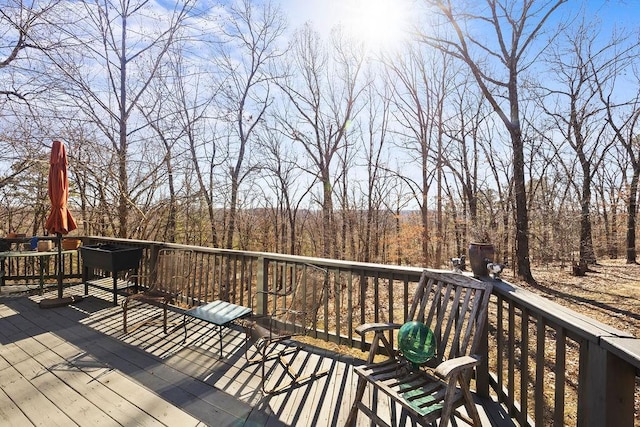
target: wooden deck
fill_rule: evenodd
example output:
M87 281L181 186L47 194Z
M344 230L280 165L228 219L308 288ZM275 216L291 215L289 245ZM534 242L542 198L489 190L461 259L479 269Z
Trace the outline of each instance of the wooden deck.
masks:
M182 316L172 312L170 320L180 325L174 332L164 335L161 326L145 326L125 335L122 331L122 312L120 306L113 306L111 293L93 289L90 296L73 305L41 310L36 302L54 295L0 298L0 425L23 426L37 425L84 426L106 425L139 426L343 426L356 389L351 367L358 360L311 348L296 355L296 363L306 369L329 369L328 375L274 395L264 395L260 390L258 366L248 364L244 356L243 333L239 328L226 330L223 337L224 357L220 360L218 337L211 325L197 322L188 323L188 340L183 344ZM160 315L160 309L148 307L130 310L130 322ZM490 420L479 405L485 425L505 425L503 421ZM386 399L379 399L379 414L390 413ZM358 419L358 426L369 426L368 420L361 414ZM83 286L71 288L71 294L82 295ZM274 370L275 381L281 380L280 372ZM504 416L497 410L498 419Z

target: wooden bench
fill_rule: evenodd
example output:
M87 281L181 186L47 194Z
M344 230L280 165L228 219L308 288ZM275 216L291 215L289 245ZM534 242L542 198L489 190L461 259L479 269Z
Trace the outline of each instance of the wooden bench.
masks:
M422 365L415 365L393 348L391 334L403 325L392 323L377 323L361 325L355 331L364 337L369 331L374 333L367 364L353 368L358 377L356 396L346 426L355 426L358 411L363 411L376 425L389 426L387 422L362 402L366 386L371 387L377 391L373 396L387 396L401 407L400 421L391 421L395 425L403 425L407 417L421 425L427 425L436 420L441 419L439 426L447 426L451 418L456 416L475 426L480 426L481 422L470 392L470 380L475 367L480 363L479 349L485 331L488 305L492 285L458 273L446 273L424 270L417 287L406 321L418 321L427 325L435 335L436 349L434 357ZM381 344L389 358L382 362L374 363L374 358L379 352ZM466 410L466 414L456 410L463 404Z

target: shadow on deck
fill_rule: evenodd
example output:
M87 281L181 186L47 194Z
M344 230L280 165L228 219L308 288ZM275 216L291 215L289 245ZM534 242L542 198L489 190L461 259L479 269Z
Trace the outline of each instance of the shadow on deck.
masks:
M142 327L125 335L122 331L122 309L112 305L111 293L96 293L71 306L40 310L37 303L43 296L0 298L0 411L0 425L94 425L101 423L109 425L230 426L343 426L355 393L356 380L350 367L359 360L320 349L305 347L305 351L296 354L295 365L306 371L329 369L328 375L273 395L263 395L260 386L259 365L249 365L244 354L244 335L240 328L227 329L223 337L224 357L220 360L218 336L209 324L190 321L188 339L183 343L181 315L172 312L169 320L177 326L165 336L160 326ZM491 402L483 402L485 407L479 406L485 425L514 425L499 407ZM130 311L130 322L160 316L160 309L146 306ZM384 420L391 412L385 399L379 399L377 410ZM272 381L286 381L284 373L273 370ZM358 426L368 426L370 421L360 414ZM81 286L71 289L73 293L82 294Z

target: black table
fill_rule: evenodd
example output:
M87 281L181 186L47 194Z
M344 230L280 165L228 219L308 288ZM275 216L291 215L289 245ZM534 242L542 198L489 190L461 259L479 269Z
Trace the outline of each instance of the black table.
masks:
M142 255L142 248L138 247L121 246L112 244L100 244L96 245L86 245L80 247L83 263L83 281L85 285L85 295L88 295L88 289L89 285L100 288L105 288L101 285L101 281L89 281L89 269L99 269L110 273L112 277L113 305L117 305L118 278L118 271L134 270L134 275L137 275L140 262ZM134 285L137 293L138 282L136 278Z

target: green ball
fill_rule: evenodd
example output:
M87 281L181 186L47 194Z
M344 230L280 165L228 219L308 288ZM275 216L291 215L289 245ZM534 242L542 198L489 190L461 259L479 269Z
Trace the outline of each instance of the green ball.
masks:
M404 357L415 364L422 364L434 357L436 349L436 343L434 334L424 323L416 321L412 321L404 324L400 329L398 334L399 348Z

